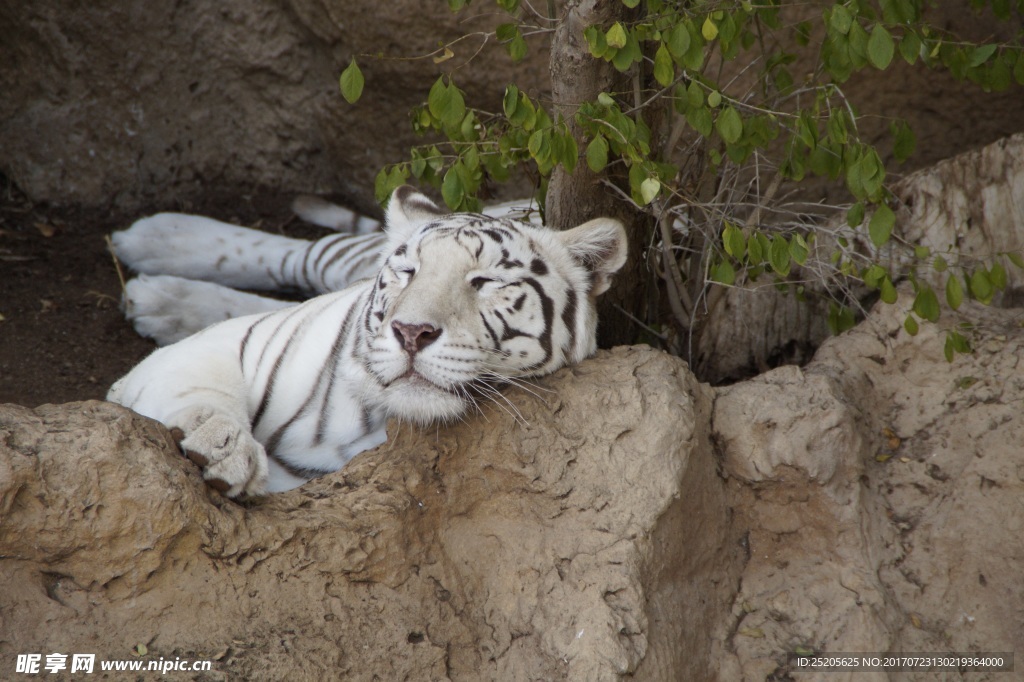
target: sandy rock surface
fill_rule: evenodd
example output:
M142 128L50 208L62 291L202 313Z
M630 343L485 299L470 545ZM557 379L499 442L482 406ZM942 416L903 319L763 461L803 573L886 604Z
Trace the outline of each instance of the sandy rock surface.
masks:
M510 405L489 405L457 426L432 430L396 429L391 443L355 459L347 469L291 492L241 506L206 488L160 426L110 404L93 402L29 408L0 407L0 660L7 666L19 652L90 651L108 659L129 658L131 648L145 643L149 657L215 659L207 679L341 675L354 679L717 679L721 680L810 679L786 658L790 651L1010 651L1024 647L1024 590L1016 576L1023 557L1024 436L1024 335L1021 311L969 308L976 354L945 362L940 329L925 325L915 338L901 329L906 308L882 306L853 331L826 343L808 367L785 367L717 391L696 382L682 362L646 348L618 348L542 381L529 391L507 391ZM888 679L881 672L855 679Z

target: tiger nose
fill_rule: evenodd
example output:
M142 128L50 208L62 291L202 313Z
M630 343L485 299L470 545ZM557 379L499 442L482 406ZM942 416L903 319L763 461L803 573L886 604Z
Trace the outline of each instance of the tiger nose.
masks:
M426 323L418 324L409 324L394 320L391 325L396 337L403 347L411 356L437 340L441 336L442 330Z

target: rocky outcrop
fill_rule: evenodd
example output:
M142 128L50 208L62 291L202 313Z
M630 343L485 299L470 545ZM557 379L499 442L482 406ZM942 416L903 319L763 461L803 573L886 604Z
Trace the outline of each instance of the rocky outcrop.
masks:
M165 206L197 195L234 194L232 204L263 186L286 192L339 192L365 211L373 212L372 180L383 164L408 159L408 147L420 142L409 122L409 109L425 101L428 89L440 73L452 71L472 103L498 111L506 84L515 81L541 95L547 82L547 53L540 41L531 41L531 56L516 67L489 32L508 18L497 12L451 12L445 2L357 2L330 0L243 0L226 5L175 0L156 5L141 0L92 2L72 6L53 0L0 0L0 26L6 27L0 55L0 171L36 201L104 206L113 200L126 210L154 200ZM355 106L346 105L338 90L338 76L355 55L368 78L364 98ZM454 57L438 65L431 58L439 44L468 36L452 46ZM456 68L472 60L472 68Z
M344 470L294 491L241 506L206 488L161 426L107 403L0 409L0 661L28 652L95 652L102 659L127 659L143 643L148 658L214 659L215 677L275 679L324 676L358 679L709 679L730 680L801 679L786 657L791 651L1010 651L1024 647L1024 588L1015 577L1024 552L1023 455L1024 339L1019 312L964 306L976 352L948 363L942 358L941 330L927 325L913 338L902 329L905 309L884 305L857 328L826 343L809 366L781 368L720 390L697 383L681 361L645 348L617 348L486 406L461 424L433 429L395 428L387 445L358 457Z
M888 268L893 277L902 277L914 265L919 279L929 283L942 295L949 274L960 270L931 267L935 256L941 256L954 268L962 268L967 276L980 266L989 267L997 261L1006 271L1006 289L995 293L992 303L1007 308L1024 304L1024 273L1004 256L1010 251L1024 258L1024 133L1003 138L981 149L966 152L909 175L895 186L896 236L904 244L879 255L863 231L852 238L860 240L860 254ZM835 298L826 290L852 289L855 295L869 301L874 294L856 280L839 278L831 261L837 238L846 228L846 214L838 214L818 230L803 276L795 275L809 293L802 297L760 283L725 289L710 314L710 319L695 344L694 363L703 379L716 383L749 375L785 361L805 362L830 334L827 324L829 306ZM918 262L908 244L930 247L932 258Z
M37 201L104 206L114 201L128 211L153 201L168 209L192 197L220 192L234 204L263 185L282 192L338 192L365 211L373 211L372 178L382 165L407 158L408 147L418 141L409 124L409 108L422 102L440 72L451 72L474 104L498 112L506 83L513 82L541 97L548 91L547 32L532 37L527 62L514 66L495 39L483 37L509 18L483 5L453 14L444 2L321 0L237 0L230 5L172 0L156 4L139 0L104 0L70 5L58 0L0 0L0 91L0 172ZM1019 131L1022 90L984 94L984 115L978 115L978 91L944 74L897 61L884 73L867 68L844 84L844 92L865 119L861 132L886 149L888 119L895 112L909 119L919 139L914 163L927 164ZM997 41L1012 39L1012 25L958 3L946 2L927 9L935 26L948 26L972 40ZM345 105L338 92L338 75L355 54L367 75L367 91L358 106ZM468 37L452 45L455 57L436 66L429 55L463 35ZM821 10L808 8L808 17L817 24ZM794 76L814 69L796 65Z
M387 445L352 462L344 471L292 492L243 507L205 488L159 426L108 403L81 403L30 410L9 406L1 411L0 563L3 660L28 651L95 651L108 658L122 658L141 641L153 657L216 658L218 669L246 679L293 679L318 675L359 679L610 679L635 671L687 671L695 678L707 677L716 666L704 639L691 639L691 631L713 632L735 589L740 553L730 538L725 493L709 443L711 391L699 385L678 361L653 351L621 349L490 406L459 428L428 430L400 429Z

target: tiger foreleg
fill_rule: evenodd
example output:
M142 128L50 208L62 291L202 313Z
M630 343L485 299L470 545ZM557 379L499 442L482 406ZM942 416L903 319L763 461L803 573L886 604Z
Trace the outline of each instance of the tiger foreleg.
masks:
M204 478L211 487L230 497L236 497L242 494L256 496L266 492L268 477L267 458L263 446L254 439L247 425L243 425L233 418L206 406L192 406L166 419L184 454L201 469Z
M265 450L255 439L251 430L247 394L247 385L238 361L237 342L248 326L244 318L214 327L173 345L158 349L112 386L106 398L165 424L190 459L202 468L204 478L214 487L232 497L242 494L257 495L267 491L268 465Z

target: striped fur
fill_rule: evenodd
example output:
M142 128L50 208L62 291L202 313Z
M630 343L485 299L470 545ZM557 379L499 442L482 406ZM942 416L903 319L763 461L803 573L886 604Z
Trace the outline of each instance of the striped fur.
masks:
M374 277L292 307L224 321L152 354L112 387L108 398L182 431L184 451L204 468L205 479L230 496L286 490L316 476L339 469L356 453L384 442L386 418L395 417L423 424L454 419L506 380L547 374L594 351L596 322L594 301L625 260L625 235L619 222L602 218L563 233L512 220L475 214L445 214L425 197L407 188L398 188L389 206L386 257Z

